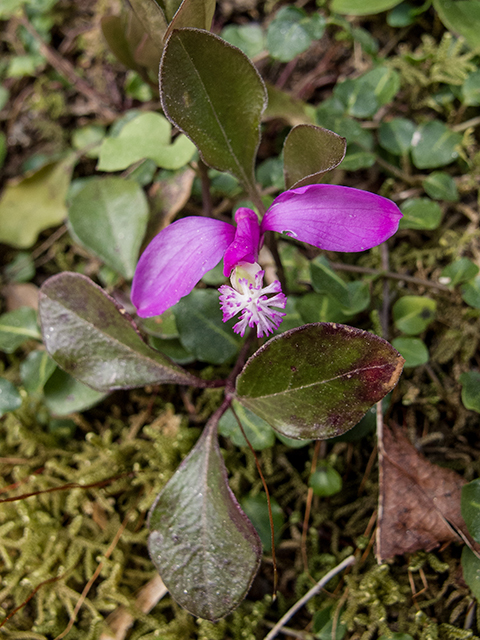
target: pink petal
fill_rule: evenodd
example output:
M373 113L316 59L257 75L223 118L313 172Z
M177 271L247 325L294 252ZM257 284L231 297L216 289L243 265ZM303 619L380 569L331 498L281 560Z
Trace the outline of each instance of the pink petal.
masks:
M321 184L305 186L285 192L275 199L263 219L261 226L262 233L268 230L280 232L317 247L326 250L353 252L366 250L383 242L396 232L402 214L396 205L388 199L369 192L347 187Z
M132 284L131 299L140 317L148 317L161 314L190 292L205 273L212 269L221 259L225 251L235 237L235 228L230 224L209 218L189 217L176 221L160 232L149 244L139 260Z
M235 218L237 225L235 236L233 241L225 253L224 260L224 276L229 277L233 268L240 262L254 263L257 262L260 240L260 227L257 215L251 210L247 208L240 208L236 211Z

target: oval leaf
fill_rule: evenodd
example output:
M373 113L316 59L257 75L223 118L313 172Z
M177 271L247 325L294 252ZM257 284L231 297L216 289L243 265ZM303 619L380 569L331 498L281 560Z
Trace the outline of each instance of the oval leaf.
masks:
M331 131L314 125L302 124L293 128L288 135L284 144L284 171L286 188L289 189L319 182L321 177L324 173L333 169L341 163L345 155L346 147L346 139Z
M216 436L216 417L212 417L196 445L158 497L151 511L149 521L150 533L148 544L150 555L172 597L182 606L196 616L212 620L216 620L228 614L243 600L258 569L261 557L261 542L251 523L241 509L228 484L226 470Z
M211 27L216 1L214 0L183 0L172 20L165 35L166 40L174 29L186 28L188 27L201 29L209 31Z
M464 37L471 48L476 48L480 46L480 2L477 0L457 0L455 3L450 0L433 0L433 5L441 20L448 29Z
M404 359L389 343L374 335L348 326L329 323L315 323L288 331L270 340L249 359L237 380L238 401L268 422L272 427L288 437L299 439L303 438L324 439L340 435L355 425L369 408L387 394L396 384L402 370Z
M39 292L39 311L44 342L47 350L60 367L82 382L101 392L117 389L131 388L160 383L176 383L197 386L204 386L203 382L186 372L167 358L151 349L143 342L132 321L122 308L99 287L86 277L79 274L65 272L48 279Z
M260 120L266 105L266 91L264 83L254 66L240 50L208 32L194 29L182 29L173 31L166 45L160 67L160 84L162 105L166 116L194 142L206 163L215 168L232 173L244 184L252 186L254 182L254 162L260 138Z
M73 199L69 211L69 227L80 243L109 266L127 279L132 279L135 269L142 240L146 230L149 212L148 205L144 192L136 182L118 177L112 177L104 179L94 179L89 181Z

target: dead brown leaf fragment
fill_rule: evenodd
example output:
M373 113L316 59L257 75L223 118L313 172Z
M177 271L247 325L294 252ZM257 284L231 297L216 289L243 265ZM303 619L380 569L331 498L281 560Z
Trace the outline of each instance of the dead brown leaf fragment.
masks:
M396 555L423 550L429 551L443 543L463 540L477 552L480 548L469 536L460 510L461 488L466 481L452 470L436 466L423 457L410 442L401 428L383 426L383 442L379 442L380 493L379 502L379 517L376 554L379 563Z

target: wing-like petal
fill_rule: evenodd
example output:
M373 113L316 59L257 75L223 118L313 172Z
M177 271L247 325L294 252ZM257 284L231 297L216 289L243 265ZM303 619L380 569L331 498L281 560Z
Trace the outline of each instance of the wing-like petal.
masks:
M262 233L268 230L280 232L325 250L352 252L362 251L382 243L396 232L402 214L396 205L388 199L369 192L347 187L323 184L306 186L287 191L276 198L264 217L261 226Z
M239 208L235 215L235 220L237 224L234 240L225 252L224 261L224 276L229 277L233 268L241 262L253 263L257 263L260 240L260 227L257 215L251 210L247 208Z
M187 217L173 223L159 233L146 248L138 263L132 285L131 299L140 317L148 317L161 314L190 292L205 273L218 264L235 235L235 227L227 223L208 218L196 217Z

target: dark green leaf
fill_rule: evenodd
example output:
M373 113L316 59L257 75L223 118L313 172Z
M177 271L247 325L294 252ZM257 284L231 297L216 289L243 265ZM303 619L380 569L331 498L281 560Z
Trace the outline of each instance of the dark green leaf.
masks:
M314 290L318 293L325 293L329 294L339 302L341 306L348 307L350 300L349 293L347 284L336 272L332 270L326 258L321 256L310 262L311 277Z
M96 391L90 387L80 382L65 372L57 368L50 377L43 388L44 398L45 404L52 413L57 416L64 416L76 412L80 412L90 408L105 398L106 394Z
M476 411L476 412L480 413L480 373L477 371L469 371L461 374L459 380L462 385L462 402L467 409Z
M65 272L49 278L41 288L39 298L39 310L45 346L52 357L66 372L100 392L107 392L114 389L132 388L159 383L176 383L203 387L202 382L189 374L161 354L149 348L140 337L132 321L122 308L99 287L86 277L75 273Z
M134 11L146 34L148 34L154 43L160 47L168 25L168 21L172 18L167 18L162 10L155 0L129 0L130 5Z
M173 29L192 28L202 29L208 31L211 29L212 21L215 9L216 0L183 0L171 20L169 27L165 36L166 41L173 30ZM174 0L175 4L178 1Z
M275 433L267 422L234 400L231 405L242 425L249 442L254 450L261 450L273 446L275 439ZM219 423L219 433L223 436L230 438L233 443L239 447L244 447L248 446L232 410L229 410L224 413Z
M450 0L433 0L433 5L440 18L447 28L465 38L471 48L476 48L480 46L480 0L457 0L453 2Z
M404 155L410 150L414 133L416 128L414 123L410 120L403 118L396 118L386 122L381 122L379 130L379 143L384 149L395 155Z
M7 313L0 316L0 350L8 353L12 353L24 342L29 339L41 340L41 336L37 324L37 315L34 309L27 307L22 307L13 311Z
M413 162L417 168L421 169L442 167L449 164L459 157L457 146L461 144L462 139L461 135L450 130L444 123L436 120L419 125L413 137L412 148L412 156Z
M470 589L477 600L480 601L480 559L472 552L468 546L464 546L461 559L464 579Z
M423 332L434 319L436 310L436 301L432 299L421 296L408 295L399 299L394 305L392 310L395 324L398 329L403 332L410 335L415 335Z
M456 202L459 200L459 196L455 181L447 172L436 171L429 174L429 176L423 181L422 185L428 195L432 198L449 202Z
M461 97L462 103L466 106L480 106L480 70L475 70L469 75L463 84L461 88Z
M462 285L461 289L462 293L462 299L470 306L477 309L480 309L480 275L478 275L468 282Z
M341 163L345 155L346 145L346 139L328 130L314 125L303 124L294 127L287 136L284 145L284 170L286 189L317 183L325 172L332 170Z
M46 383L56 368L55 362L51 359L46 351L42 350L36 350L29 353L27 357L22 362L20 366L20 374L23 385L30 395L35 395L41 394Z
M475 541L480 542L480 478L477 478L462 487L461 502L461 514L467 527L469 533Z
M90 251L110 267L127 279L133 278L140 248L147 226L149 212L148 205L144 192L136 182L118 177L92 179L76 194L71 203L69 211L69 225L75 237Z
M328 497L341 491L342 487L342 478L338 471L329 465L325 464L321 464L311 476L309 480L309 485L312 489L314 494L320 497Z
M13 260L6 266L4 271L5 277L8 282L22 283L27 282L33 278L36 272L34 263L31 257L31 254L27 252L18 252Z
M385 341L367 332L341 325L317 323L291 330L271 339L250 358L237 380L237 397L242 404L267 421L274 428L288 437L323 439L335 436L345 432L356 424L367 410L393 388L398 380L403 364L403 358Z
M272 85L267 83L268 101L268 105L263 115L264 120L269 119L278 118L284 120L292 126L305 123L309 124L315 122L315 109L310 105L296 98Z
M0 376L0 417L11 411L18 409L22 404L22 399L19 392L11 382Z
M206 290L194 289L189 295L181 299L174 308L176 323L183 346L200 360L214 364L220 364L229 360L237 353L241 339L233 331L232 326L235 322L223 323L219 300L218 292L214 290Z
M148 544L150 555L172 597L195 616L212 620L217 620L232 611L244 598L259 567L261 556L261 545L258 536L249 520L242 511L228 485L226 470L217 440L214 419L210 420L196 445L158 497L151 511L149 521L150 533Z
M271 531L267 499L264 493L253 496L247 496L242 500L241 505L247 516L251 521L260 538L265 552L270 553L272 549ZM280 542L281 532L283 526L285 522L285 518L283 510L275 498L270 497L273 524L274 526L274 538L276 546Z
M399 352L405 359L405 367L416 367L427 363L429 359L428 349L423 341L417 338L401 337L392 340L392 346L399 351Z
M442 217L442 210L438 204L428 198L412 198L404 202L400 208L404 216L400 221L399 228L408 229L432 230L437 228L440 224Z
M479 267L472 261L465 257L461 257L443 269L440 274L440 281L442 284L446 284L452 287L470 280L474 278L479 272Z
M165 48L160 69L161 98L165 114L173 123L186 133L199 149L206 163L220 170L229 171L245 184L253 189L254 179L254 163L259 141L261 117L266 105L266 91L264 83L253 65L240 50L228 44L218 37L201 30L181 29L172 33Z
M332 11L342 14L356 15L356 16L380 13L381 12L392 8L401 2L403 0L364 0L362 3L357 0L332 0L331 7Z
M313 618L313 629L315 633L315 637L319 640L343 640L347 630L347 625L341 621L341 616L343 609L338 613L336 606L330 606L325 609L316 612Z

